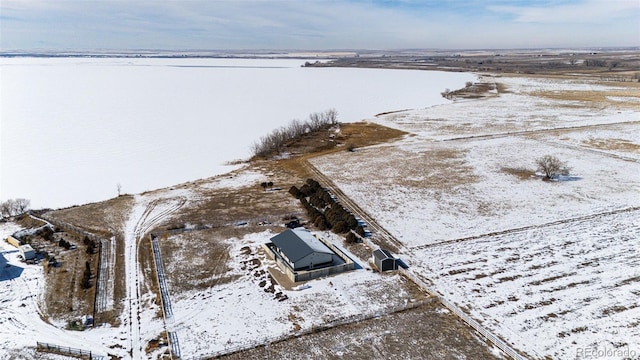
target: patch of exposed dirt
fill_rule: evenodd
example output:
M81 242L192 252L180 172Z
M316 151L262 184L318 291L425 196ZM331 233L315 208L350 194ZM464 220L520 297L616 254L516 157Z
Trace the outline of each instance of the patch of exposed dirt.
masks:
M533 171L529 169L523 168L518 168L505 167L501 168L502 173L503 172L517 177L521 180L527 180L534 179L536 178L535 171Z
M279 160L276 166L287 170L298 175L302 180L313 176L308 171L304 163L310 158L343 151L349 153L349 149L354 150L362 147L379 144L399 139L408 134L402 131L372 123L363 121L356 123L342 124L340 128L340 144L333 148L320 151L309 152L293 158Z
M222 357L226 359L252 359L276 357L280 359L320 358L329 359L349 358L354 359L376 359L399 358L416 359L420 358L439 359L465 358L470 359L498 359L487 344L476 335L469 327L443 307L439 302L434 301L416 308L369 320L337 327L233 354ZM295 327L298 318L294 312L288 315Z
M604 150L610 150L632 152L640 152L640 145L627 140L622 139L600 138L589 138L588 140L584 140L582 144L592 148Z
M230 233L223 228L218 229L208 229L177 234L162 233L158 238L166 271L166 276L172 292L178 293L182 292L208 288L235 280L235 276L226 276L229 269L227 263L229 256L229 246L226 242Z
M134 200L132 196L124 195L106 201L94 203L57 210L48 213L47 215L52 217L58 220L81 228L98 236L108 238L116 232L121 232L122 228L130 209L133 205Z
M610 89L582 91L575 90L553 91L534 91L530 95L556 100L575 102L574 105L581 107L589 106L599 108L608 106L618 108L627 108L636 109L640 101L640 83L626 83L616 84L625 88L619 89Z
M48 261L43 261L43 266L47 290L44 295L46 312L49 317L66 320L79 319L82 315L94 315L95 287L98 262L98 254L88 254L80 236L68 233L54 233L53 241L49 242L39 237L32 240L34 248L44 250L56 259L57 265ZM91 269L91 287L83 288L83 279L87 261ZM67 250L57 244L60 239L64 240L76 245L75 249Z
M443 97L450 99L479 99L498 96L499 94L499 88L495 82L480 82L476 83L469 83L463 88L455 90L442 93Z

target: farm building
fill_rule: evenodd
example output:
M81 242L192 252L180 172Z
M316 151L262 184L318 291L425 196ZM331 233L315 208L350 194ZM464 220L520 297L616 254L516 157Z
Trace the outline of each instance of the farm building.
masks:
M36 256L34 249L28 244L23 245L19 246L19 249L20 253L24 259L25 260L30 260L35 258Z
M310 232L304 229L298 228L287 230L271 238L271 240L276 247L280 255L286 260L293 270L309 269L331 263L333 252Z
M293 282L309 280L315 278L354 269L354 263L341 251L334 246L319 239L306 229L302 228L296 228L294 229L288 229L281 233L271 238L271 243L265 244L268 254L274 258L280 267Z
M6 239L7 242L12 245L16 247L17 248L19 248L21 244L21 241L17 239L12 236L8 236Z
M390 252L386 250L382 249L378 249L373 251L373 256L375 265L380 272L391 270L398 270L398 259L392 256Z

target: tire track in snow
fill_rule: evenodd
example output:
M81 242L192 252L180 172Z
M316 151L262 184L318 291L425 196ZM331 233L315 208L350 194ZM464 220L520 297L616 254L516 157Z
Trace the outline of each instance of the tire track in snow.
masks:
M442 241L440 242L415 246L410 248L412 250L420 250L447 244L455 243L478 239L482 238L502 235L544 228L552 226L600 218L625 212L632 212L640 210L640 207L631 207L605 212L599 213L577 217L559 220L537 225L533 225L499 231L455 239Z
M136 224L131 231L128 228L125 237L125 264L127 295L129 308L128 321L128 325L129 353L132 359L142 359L144 355L140 316L142 309L140 301L141 275L139 266L138 247L147 232L160 223L163 219L183 206L187 200L186 196L177 198L161 199L156 199L150 202L146 207L135 223ZM133 217L130 221L135 219L136 213L134 210Z
M623 121L621 122L617 122L597 124L583 125L572 126L541 129L515 131L511 132L490 134L478 135L472 135L450 138L446 138L438 141L445 142L469 141L480 140L487 140L507 137L547 133L552 132L571 130L577 130L593 128L608 127L619 125L627 125L640 123L637 121Z

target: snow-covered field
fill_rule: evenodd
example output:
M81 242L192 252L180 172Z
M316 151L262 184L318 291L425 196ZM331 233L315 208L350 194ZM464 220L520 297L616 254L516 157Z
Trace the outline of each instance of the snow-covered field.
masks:
M625 88L600 85L591 81L566 81L548 79L480 77L479 81L498 82L506 85L508 92L494 98L486 99L458 101L454 107L446 104L434 106L427 109L418 109L390 114L378 117L375 121L386 126L401 129L420 136L421 139L442 140L519 132L528 132L549 129L568 128L589 125L636 121L640 121L640 116L636 109L609 107L587 101L568 100L564 101L534 95L538 92L545 91L552 93L567 91L586 93L590 91L606 92Z
M406 292L400 275L384 276L372 271L367 263L360 263L364 268L326 278L308 282L309 288L298 291L285 289L270 280L267 268L276 268L275 263L266 256L260 247L276 234L269 231L247 235L240 239L232 238L227 241L230 256L226 265L231 269L223 275L234 279L229 282L219 284L204 290L184 292L172 295L172 300L175 323L172 328L178 334L182 353L197 358L236 348L247 348L273 340L349 317L380 315L396 307L401 307L413 300ZM342 243L343 239L327 232L320 235L337 244ZM184 271L197 271L197 269L181 269L169 266L169 272ZM167 260L175 264L192 261L186 258ZM379 296L385 292L394 293L393 297Z
M562 93L617 91L621 89L585 82L516 78L497 78L510 92L494 98L465 101L423 109L384 115L373 121L407 131L411 134L401 141L313 159L312 163L405 245L401 251L415 271L429 277L444 296L466 310L486 327L532 356L575 357L579 350L626 348L640 353L638 299L638 208L640 204L640 111L614 104L562 99ZM555 155L572 168L570 176L549 183L534 175L535 159L546 154ZM640 99L638 87L625 90Z
M498 335L514 343L527 352L548 355L555 359L575 358L581 349L606 349L633 350L640 356L640 230L640 210L614 214L503 235L485 237L456 243L444 244L413 252L414 267L429 275L444 296L468 311L474 317L482 320L483 325Z
M412 270L430 279L437 290L496 334L533 357L573 358L582 351L628 349L640 355L639 270L640 200L638 110L610 107L595 107L535 96L535 91L581 91L599 86L589 83L502 78L511 92L498 97L385 115L375 120L413 133L398 142L313 159L312 163L405 245L399 251ZM269 178L258 171L250 170L197 182L193 188L184 186L137 195L123 225L126 292L119 328L102 326L79 333L54 327L40 318L44 275L41 266L19 263L16 251L3 242L0 284L0 358L34 358L35 340L133 359L155 358L167 348L147 351L146 346L166 330L176 335L183 358L199 358L234 349L244 348L315 328L345 318L380 315L420 300L402 276L374 273L365 262L358 261L361 269L309 282L310 287L301 291L287 290L272 282L267 271L275 265L260 249L276 232L259 231L220 240L227 252L225 280L212 286L185 291L176 274L209 265L206 258L193 258L193 252L175 252L165 263L173 316L163 319L162 309L139 262L141 238L156 227L167 224L182 208L201 202L204 192L251 187ZM554 154L571 165L573 174L556 182L546 182L522 170L532 169L536 156ZM12 224L0 224L1 238L19 229ZM339 247L344 240L324 231L321 235Z
M419 246L516 228L534 225L640 205L638 190L640 186L640 164L599 153L564 147L542 141L516 137L503 137L494 139L439 143L429 143L419 138L411 137L398 143L365 149L352 153L341 153L312 161L316 166L331 178L352 198L408 247ZM522 179L503 170L504 167L535 169L534 160L543 154L553 154L565 161L573 168L571 177L556 183L545 182L538 178Z
M0 58L0 71L2 75L2 96L0 100L1 154L0 175L0 202L10 198L28 198L34 208L63 207L116 197L118 182L125 193L137 193L213 176L234 169L226 162L250 157L250 145L262 136L294 119L306 119L310 113L336 108L341 122L358 121L384 111L423 107L449 102L438 95L445 88L456 88L473 79L474 74L462 73L397 70L322 68L302 68L303 60L239 59L194 59Z

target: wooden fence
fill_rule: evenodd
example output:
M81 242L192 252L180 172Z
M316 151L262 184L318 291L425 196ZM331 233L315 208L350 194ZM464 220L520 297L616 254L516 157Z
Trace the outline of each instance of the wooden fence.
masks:
M103 355L97 355L90 351L75 348L40 342L37 342L37 351L64 355L83 359L100 360L107 360Z

